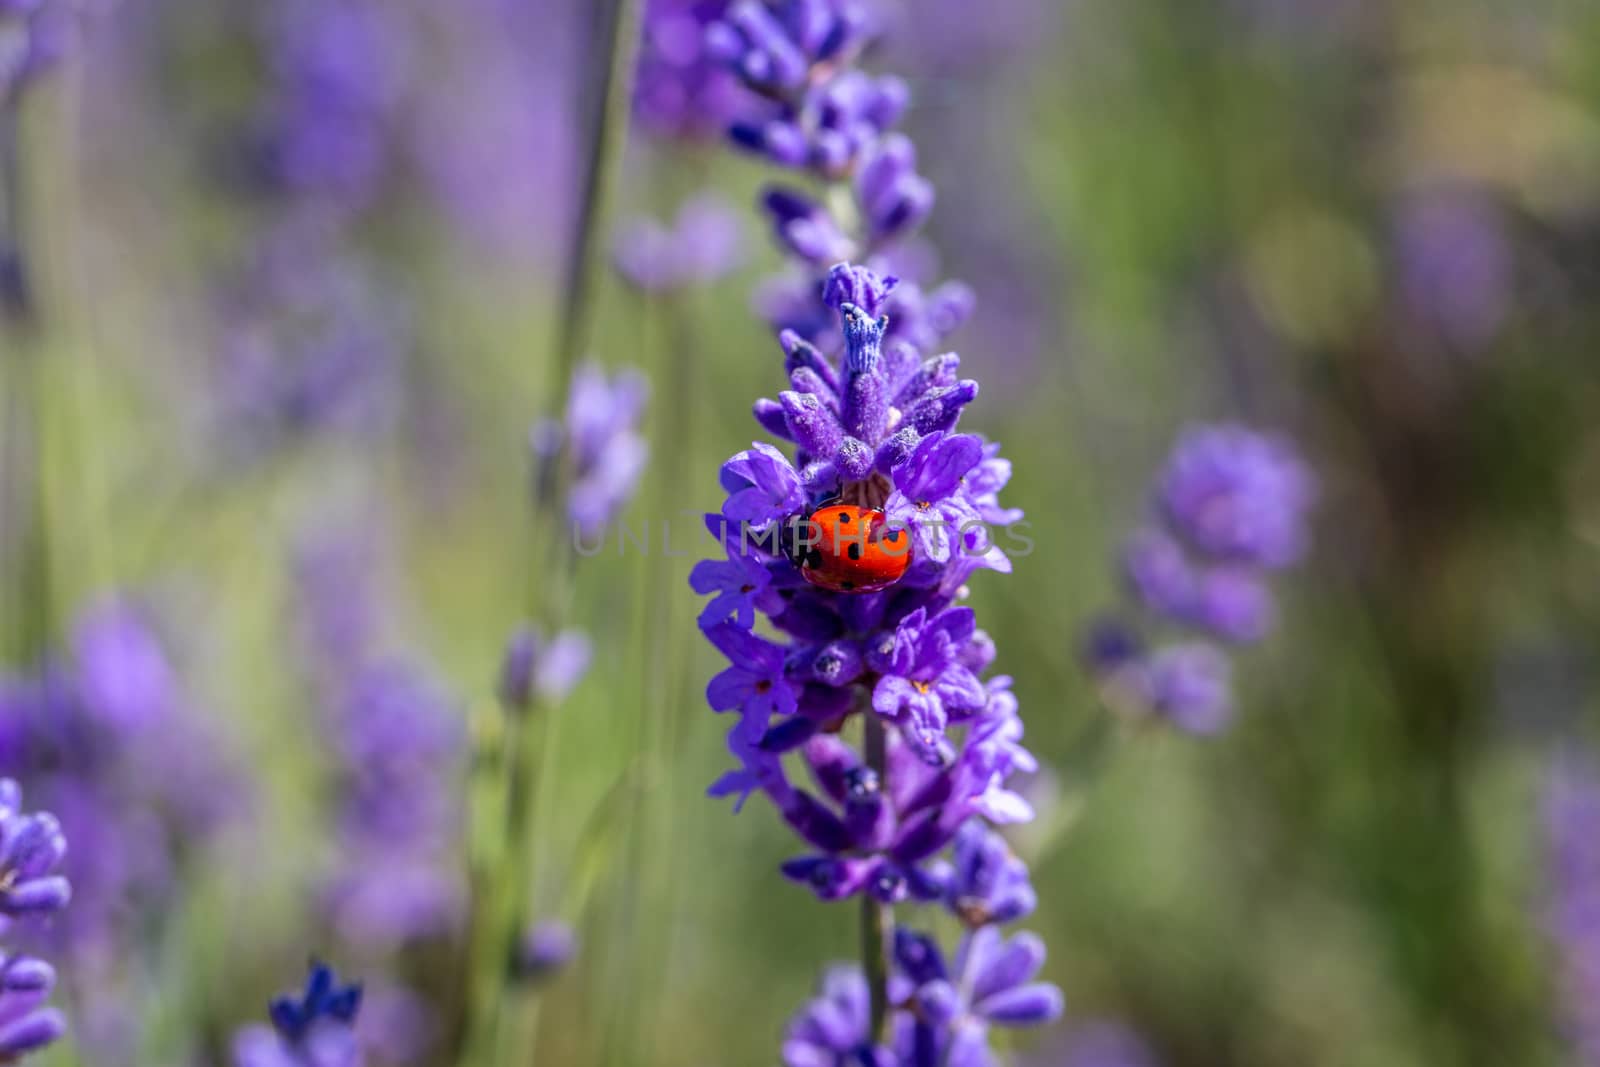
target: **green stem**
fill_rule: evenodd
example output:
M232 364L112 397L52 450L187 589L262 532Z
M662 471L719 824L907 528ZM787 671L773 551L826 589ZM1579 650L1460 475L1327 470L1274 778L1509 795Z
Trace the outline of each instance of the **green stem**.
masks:
M869 1038L872 1044L880 1044L886 1039L889 1008L888 988L890 947L894 928L892 907L879 901L868 892L861 894L861 922L860 931L863 972L868 983L870 998L870 1025ZM882 720L868 707L861 711L864 729L864 755L868 766L877 774L881 789L887 791L886 733Z
M603 224L612 171L620 158L627 131L633 72L641 12L639 0L612 0L602 32L605 72L587 153L588 164L582 187L576 236L567 262L565 307L558 337L555 364L561 384L569 380L578 357L590 344L593 319L591 306L604 231Z
M504 726L482 763L501 780L488 787L504 799L504 808L495 813L504 829L472 874L474 895L473 929L469 933L465 1019L458 1062L465 1067L486 1067L501 1060L509 1013L518 1011L524 1023L518 1036L523 1063L534 1059L531 994L518 998L511 963L526 920L535 883L534 856L535 800L539 785L548 775L554 731L552 709L538 704L528 710L504 709ZM638 0L613 0L603 22L601 41L605 62L582 186L578 226L566 269L562 314L552 366L555 370L550 406L558 407L566 394L579 353L587 347L593 326L595 278L602 240L606 204L625 134L639 12ZM553 491L537 506L533 531L534 559L527 578L528 616L538 620L549 635L568 615L573 592L574 553L568 538L562 502L571 477L570 457L562 457Z

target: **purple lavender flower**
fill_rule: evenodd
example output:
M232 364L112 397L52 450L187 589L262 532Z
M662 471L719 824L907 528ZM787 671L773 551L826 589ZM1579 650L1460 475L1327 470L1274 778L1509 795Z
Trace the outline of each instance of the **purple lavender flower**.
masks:
M273 999L268 1010L272 1026L254 1025L243 1028L235 1037L234 1054L236 1067L359 1067L365 1060L354 1027L363 996L360 984L340 985L336 974L326 965L313 960L304 991L298 996L287 994Z
M739 111L750 106L750 98L726 64L710 51L706 38L707 26L721 22L730 7L728 0L649 0L645 7L644 24L634 81L633 112L635 124L651 134L672 139L702 139L720 134Z
M741 256L739 220L722 198L707 194L687 200L680 208L676 220L669 226L650 219L632 219L621 227L615 240L614 259L618 270L631 284L647 292L662 292L716 280L738 266Z
M570 925L558 920L545 920L537 923L527 930L519 944L515 963L517 974L526 981L545 981L566 967L577 953L578 946L576 933Z
M1045 959L1045 946L1035 935L1024 932L1005 939L994 926L983 926L964 935L951 969L933 938L903 928L896 932L895 961L911 990L910 999L916 1008L901 1029L897 1047L903 1063L915 1067L949 1064L958 1067L995 1067L999 1062L989 1050L988 1030L991 1026L1012 1027L1039 1026L1056 1020L1064 1008L1058 987L1034 980Z
M67 849L67 841L55 816L48 813L26 813L21 810L21 789L13 779L0 779L0 915L10 918L61 911L71 898L71 888L67 879L58 872Z
M998 500L1011 471L996 449L954 428L977 386L957 378L954 356L925 359L907 340L888 342L882 311L896 284L863 267L835 265L816 298L839 315L844 351L833 358L792 332L780 338L792 389L755 406L758 422L796 445L795 460L759 442L723 465L720 540L725 558L700 563L691 579L698 592L714 594L700 620L706 635L731 661L707 689L712 708L741 712L727 745L741 766L712 785L711 795L766 795L808 850L783 864L782 873L826 901L861 895L886 903L945 901L973 929L1021 917L1035 905L1026 872L982 822L1027 821L1034 812L1007 780L1038 767L1021 742L1022 726L1007 678L980 679L996 655L970 609L954 604L960 586L980 567L1010 568L982 528L984 516L1012 522L1021 517ZM900 1018L893 1049L872 1047L865 984L857 972L831 972L823 996L798 1015L783 1049L786 1064L938 1064L947 1049L979 1064L989 1025L1047 1018L1060 1008L1053 987L1034 987L1027 967L1021 979L952 1008L935 1026ZM788 556L780 533L814 501L837 497L883 508L890 536L909 535L915 560L900 584L867 596L828 592L807 585ZM880 766L839 736L851 717L871 716L891 729ZM816 789L792 780L786 761L796 755ZM752 632L762 615L782 637L776 641ZM954 865L937 857L954 844Z
M1232 644L1256 642L1267 636L1277 612L1265 574L1300 560L1307 546L1307 515L1316 493L1314 478L1288 442L1232 424L1193 428L1180 439L1157 482L1153 515L1128 538L1123 550L1123 571L1133 595L1152 619ZM1127 620L1100 620L1090 631L1085 660L1112 704L1132 714L1158 716L1189 732L1208 735L1225 727L1232 713L1229 659L1219 648L1200 640L1151 649Z
M297 1L273 6L268 31L276 85L268 119L270 152L275 178L297 195L314 195L357 206L374 195L391 158L393 125L409 76L410 39L397 7L367 0L341 0L331 3Z
M1557 763L1548 774L1544 802L1549 897L1546 927L1559 955L1565 1030L1579 1063L1600 1064L1600 779L1591 766L1574 758Z
M955 838L952 867L945 890L945 902L950 911L970 927L1009 923L1030 915L1038 903L1025 864L1011 852L1003 837L975 822L966 824Z
M394 614L375 575L374 552L365 539L323 535L298 560L312 677L319 699L320 723L335 758L330 789L337 861L321 875L317 889L329 921L348 943L367 950L383 950L452 933L461 921L465 899L458 858L462 815L456 788L467 744L458 708L424 663L411 656L379 652L387 644L377 622ZM534 663L549 651L539 647Z
M731 142L782 167L802 170L848 191L848 209L831 199L827 205L786 184L773 185L763 194L762 205L778 241L804 268L804 273L772 284L761 299L768 321L817 344L829 343L830 320L815 313L816 288L828 263L857 259L885 274L897 273L885 260L890 251L898 252L933 209L934 186L917 172L915 145L893 129L910 103L907 85L897 77L870 75L855 66L862 49L877 35L876 21L866 5L850 0L738 0L704 30L705 49L750 90L742 107L726 119ZM891 311L898 337L924 348L965 319L972 309L972 291L961 285L941 285L928 291L909 284ZM873 319L884 310L878 304L851 300Z
M648 445L636 429L649 392L642 374L626 370L609 377L600 367L587 363L575 370L563 421L545 420L534 429L532 439L535 455L540 463L541 497L552 482L555 463L570 463L570 478L565 505L568 517L581 536L592 537L612 521L630 498L648 458Z
M292 217L264 235L220 306L224 321L218 368L221 430L241 449L262 450L302 433L331 430L369 432L382 427L399 358L408 344L409 331L404 314L362 262L341 249L339 235L322 217Z
M79 697L88 711L105 728L124 734L152 727L158 723L176 703L176 682L169 659L144 620L126 603L111 602L83 614L75 628L73 647Z
M333 922L352 944L390 948L411 939L446 934L455 928L464 905L464 889L450 859L456 844L459 814L449 783L457 767L464 744L458 715L442 692L413 665L403 661L377 662L359 670L347 681L333 720L335 743L343 769L338 817L342 862L326 883L325 898Z
M14 108L27 86L56 64L68 50L76 31L76 13L72 5L61 0L32 0L28 2L14 1L0 6L0 108Z
M1443 336L1448 342L1469 351L1480 349L1491 340L1509 310L1512 262L1501 220L1487 197L1462 190L1454 193L1435 193L1414 197L1402 204L1396 224L1395 249L1403 307L1412 319Z
M505 0L457 0L446 20L429 20L424 30L430 69L426 90L406 100L407 159L415 160L427 189L456 232L468 240L474 260L486 254L503 264L549 266L564 246L574 201L580 129L571 118L580 107L583 17L587 10L579 5L531 5ZM529 172L542 175L537 184L525 180ZM436 76L436 64L452 76Z
M563 631L546 642L535 629L524 627L516 632L508 644L502 663L498 690L505 707L527 711L535 697L549 704L560 704L586 673L591 659L589 638L577 630Z
M789 388L752 408L762 429L793 445L793 457L760 442L724 463L719 480L727 496L711 528L725 557L703 562L690 577L695 591L714 596L700 617L701 629L731 663L707 688L712 709L740 711L727 745L739 765L711 786L711 796L765 795L808 851L782 864L783 874L827 901L862 895L872 904L949 900L973 927L960 954L982 987L901 966L896 997L851 969L830 971L823 993L794 1020L782 1052L789 1067L988 1064L987 1026L1048 1019L1059 1012L1059 992L1031 981L1043 953L1030 938L990 951L991 922L1023 915L1034 903L1026 876L977 837L983 822L1027 821L1034 812L1007 779L1035 770L1007 678L981 679L996 657L994 645L958 600L976 570L1012 567L983 524L1022 519L998 499L1012 472L996 447L956 428L978 385L959 376L960 359L932 348L971 313L974 298L966 286L902 284L894 267L916 260L906 241L933 209L934 187L917 172L915 145L893 129L910 101L904 81L859 70L855 62L875 32L866 6L850 0L736 0L704 34L705 47L761 99L728 126L735 145L830 184L826 203L784 184L768 188L761 205L795 269L760 295L762 308L777 328ZM837 526L873 515L879 546L902 545L909 558L893 583L821 580L810 514L824 500L849 505L829 513ZM949 992L942 1017L926 1013L915 993L925 986L935 1015L938 979ZM863 726L860 750L842 739L854 719ZM805 767L811 787L791 779L790 765ZM937 858L955 842L957 866ZM764 617L777 639L753 632Z
M1288 443L1236 425L1224 424L1190 429L1180 439L1158 481L1158 501L1163 514L1174 533L1209 560L1275 569L1298 562L1306 546L1305 515L1314 495L1314 480Z
M891 1067L886 1051L873 1048L869 1034L869 988L858 967L838 964L825 972L816 998L804 1006L790 1022L780 1053L785 1067Z
M70 900L71 886L58 872L68 844L53 814L23 812L21 789L13 779L0 779L0 888L0 931L11 932L20 919L60 912ZM44 1006L55 984L55 971L44 961L21 955L0 952L0 1060L10 1062L51 1043L63 1036L67 1028L60 1013Z
M739 729L747 740L754 744L764 738L773 715L792 715L798 708L797 689L786 676L786 656L783 648L729 622L724 622L705 630L707 638L730 659L732 665L714 677L708 685L707 699L714 711L738 710L741 715Z
M1158 1067L1158 1061L1146 1042L1136 1033L1122 1024L1106 1021L1100 1021L1077 1027L1066 1044L1063 1058L1051 1062L1062 1067Z
M987 693L972 671L959 661L960 652L976 630L972 609L950 608L930 620L924 607L900 622L895 634L893 652L886 656L876 653L875 667L884 672L873 691L872 706L879 715L898 724L907 743L932 763L943 763L948 754L943 749L947 724L969 718L987 706Z
M57 1010L44 1006L55 985L55 972L46 962L25 956L9 955L0 958L0 1061L9 1063L41 1049L65 1036L67 1029L65 1020Z

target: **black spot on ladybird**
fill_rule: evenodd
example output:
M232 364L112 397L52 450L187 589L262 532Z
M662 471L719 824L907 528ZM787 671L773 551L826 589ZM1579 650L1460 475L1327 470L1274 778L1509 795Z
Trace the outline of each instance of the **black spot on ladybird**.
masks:
M849 544L847 552L848 557L852 560L859 560L861 557L861 546L858 542Z

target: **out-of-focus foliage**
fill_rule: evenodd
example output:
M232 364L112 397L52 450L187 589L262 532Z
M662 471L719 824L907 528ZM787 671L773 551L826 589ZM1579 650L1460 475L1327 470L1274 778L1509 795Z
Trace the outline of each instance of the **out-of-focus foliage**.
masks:
M1036 547L1007 582L975 583L972 598L1012 677L1042 771L1032 796L1042 819L1012 840L1032 865L1049 979L1066 990L1068 1024L1017 1040L1028 1064L1162 1063L1174 1067L1539 1067L1582 1062L1570 1042L1539 799L1553 754L1595 749L1594 647L1600 616L1600 9L1584 3L1335 0L907 0L876 55L911 83L919 165L940 193L926 232L942 275L972 283L979 310L951 342L985 387L963 424L1005 442ZM547 720L548 774L537 782L535 911L576 925L576 956L544 989L532 1064L736 1067L773 1062L784 1021L810 994L821 961L855 955L854 925L773 873L791 849L778 819L756 806L734 819L703 790L725 767L724 724L703 709L703 683L723 664L695 636L688 568L708 550L699 515L718 506L717 463L758 436L748 402L781 387L782 359L749 294L781 260L748 210L733 273L695 269L667 292L603 278L590 352L557 354L557 316L595 90L588 3L128 0L90 12L68 62L29 89L19 120L36 325L0 331L0 593L5 681L83 675L79 635L112 607L134 613L154 647L116 661L160 674L172 697L160 716L118 706L115 685L74 697L95 747L130 732L115 769L224 801L191 833L183 800L113 779L77 814L134 888L93 912L117 934L54 959L72 1035L38 1063L229 1063L229 1037L319 954L370 984L362 1016L380 1063L435 1063L453 1034L461 863L485 828L464 822L472 750L493 729L497 662L543 564L530 535L531 425L563 404L551 369L570 356L641 367L650 380L648 468L623 524L577 572L571 621L589 631L594 667ZM1099 693L1078 660L1081 629L1120 598L1117 546L1147 515L1150 479L1187 423L1238 420L1293 436L1322 485L1309 560L1279 583L1279 631L1237 657L1234 725L1214 739L1136 728L1107 741ZM673 144L641 133L628 144L614 217L672 219L708 187L750 207L761 171L715 144ZM36 766L0 720L0 773L71 796L72 759ZM97 813L132 796L128 827ZM404 836L381 821L406 800Z

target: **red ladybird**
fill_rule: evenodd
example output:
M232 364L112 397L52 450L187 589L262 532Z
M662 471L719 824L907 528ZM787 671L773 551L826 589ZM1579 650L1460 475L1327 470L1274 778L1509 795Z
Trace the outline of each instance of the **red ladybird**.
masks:
M884 511L845 504L828 504L815 509L806 519L795 521L791 556L806 580L813 585L836 592L863 593L879 591L897 582L906 572L911 562L911 536L905 528L888 525Z

